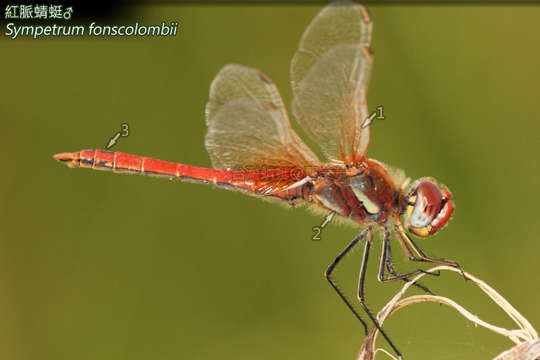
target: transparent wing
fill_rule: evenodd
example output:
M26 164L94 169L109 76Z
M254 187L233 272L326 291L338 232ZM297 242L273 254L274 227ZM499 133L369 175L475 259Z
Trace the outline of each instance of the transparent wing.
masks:
M207 132L205 144L213 165L216 169L251 170L282 168L295 168L307 174L320 162L313 153L295 133L290 124L283 103L275 86L269 78L260 71L239 65L227 65L218 74L212 83L206 111Z
M294 96L292 106L293 113L297 121L312 140L320 146L321 150L330 162L352 164L363 160L369 144L369 126L362 127L368 113L366 101L368 84L372 66L372 55L369 49L372 29L372 22L366 9L360 5L349 1L333 3L324 8L314 19L304 33L291 64L291 79Z

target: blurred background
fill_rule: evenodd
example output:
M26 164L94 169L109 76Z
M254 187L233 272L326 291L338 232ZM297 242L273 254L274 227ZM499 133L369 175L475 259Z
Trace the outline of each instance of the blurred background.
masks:
M261 69L275 81L286 103L290 105L289 64L304 29L323 6L138 6L122 24L180 21L177 37L101 39L1 39L0 156L3 171L0 180L0 359L36 359L354 359L364 338L363 329L322 276L326 267L361 229L332 224L323 229L320 241L312 242L313 230L324 219L301 208L289 209L258 199L204 185L68 168L52 160L53 153L103 148L124 122L130 125L130 137L120 139L114 150L202 166L211 166L204 147L204 108L212 79L224 64L239 63ZM468 271L491 284L540 330L539 233L540 122L538 113L540 46L539 8L522 6L368 6L374 18L373 48L375 60L368 101L371 109L383 104L387 120L374 122L369 156L405 170L409 177L433 176L451 189L457 206L451 223L435 237L416 241L427 254L456 260ZM406 307L385 323L385 328L406 359L489 359L513 345L506 339L475 326L450 309L433 303ZM452 272L423 282L438 294L448 296L487 321L509 327L514 325L478 289ZM376 240L367 277L367 302L377 312L403 284L379 284L376 279L380 242ZM357 250L337 273L343 288L354 300L361 255ZM414 269L393 241L395 265L401 272Z

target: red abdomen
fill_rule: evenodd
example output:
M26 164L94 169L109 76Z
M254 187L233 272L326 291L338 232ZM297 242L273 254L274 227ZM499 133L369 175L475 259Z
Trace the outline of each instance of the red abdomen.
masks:
M274 169L241 171L225 170L220 170L193 166L124 153L98 150L83 150L79 152L56 154L54 158L70 167L78 167L112 171L118 173L132 173L155 176L160 176L190 181L209 183L235 190L242 190L250 192L256 195L276 197L283 200L289 201L302 197L302 187L287 189L287 185L296 180L300 174L297 169ZM288 178L288 183L282 180Z

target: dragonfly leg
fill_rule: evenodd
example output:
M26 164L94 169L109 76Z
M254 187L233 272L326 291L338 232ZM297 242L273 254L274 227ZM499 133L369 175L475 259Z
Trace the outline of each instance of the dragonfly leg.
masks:
M383 240L381 260L380 265L378 277L379 281L383 282L388 282L398 280L402 280L406 282L410 281L409 277L420 273L424 273L429 274L435 276L439 276L439 273L434 273L425 271L421 269L416 270L412 272L401 274L397 273L394 268L391 257L390 235L388 230L386 227L383 234ZM413 285L430 294L433 295L435 294L428 288L420 283L414 282ZM385 267L392 276L385 277Z
M426 256L420 248L414 242L411 238L404 230L402 226L396 225L396 233L400 244L404 250L411 261L426 262L439 264L448 266L453 267L459 270L466 281L467 278L462 268L457 262L450 260L445 259L433 258ZM409 246L412 248L412 253L409 247Z
M353 240L336 258L329 266L325 272L325 276L330 284L347 306L351 310L355 316L362 324L366 335L368 334L368 330L367 325L360 315L352 305L346 297L344 293L341 291L332 277L332 274L336 267L339 263L349 252L356 245L363 239L364 239L370 230L369 228L363 231L357 236Z
M359 278L358 293L358 298L361 305L363 309L378 330L385 339L396 354L400 360L402 358L401 354L384 331L376 318L366 305L365 299L364 286L365 280L365 276L369 254L372 238L372 229L368 228L369 232L367 235L367 239L365 245L362 263L361 266Z

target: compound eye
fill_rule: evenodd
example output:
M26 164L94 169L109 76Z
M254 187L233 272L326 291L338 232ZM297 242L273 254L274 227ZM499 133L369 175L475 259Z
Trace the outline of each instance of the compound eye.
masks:
M411 204L409 207L409 226L415 228L423 228L431 224L440 212L443 199L441 192L438 186L432 182L427 180L422 180L418 185L416 189L416 196L413 195L415 201L414 208Z

